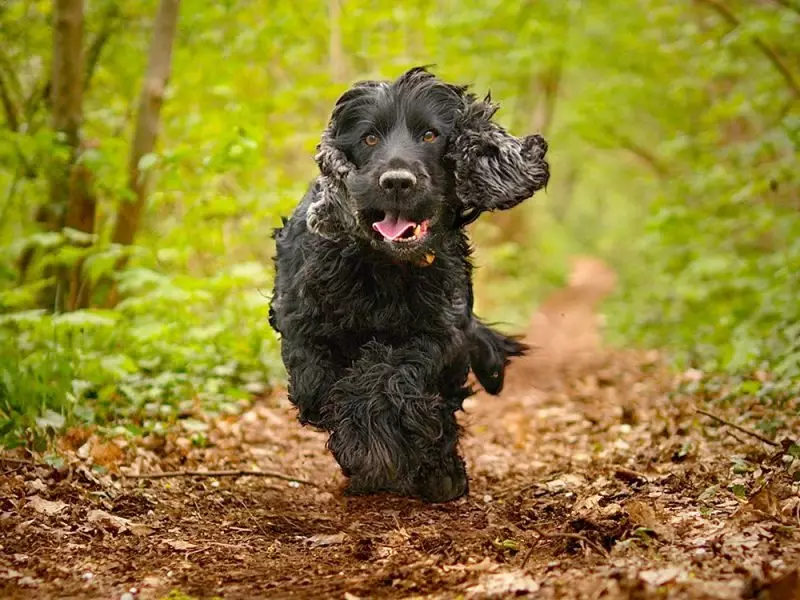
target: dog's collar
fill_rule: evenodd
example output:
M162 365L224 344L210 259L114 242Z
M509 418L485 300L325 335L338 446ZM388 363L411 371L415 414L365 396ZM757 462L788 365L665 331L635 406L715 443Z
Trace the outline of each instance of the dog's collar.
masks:
M424 256L417 264L418 266L423 267L428 267L434 262L435 258L435 254L432 252L427 252Z
M436 257L433 252L427 252L419 261L412 263L414 266L421 267L427 267L431 265L434 261ZM398 265L403 266L407 265L408 263L401 261L394 260L393 262Z

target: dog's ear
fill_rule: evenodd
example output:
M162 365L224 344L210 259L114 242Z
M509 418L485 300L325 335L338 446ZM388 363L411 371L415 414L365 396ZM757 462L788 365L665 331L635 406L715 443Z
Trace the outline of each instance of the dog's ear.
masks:
M354 223L354 219L347 209L345 180L354 167L343 151L335 146L333 139L336 128L336 109L333 114L317 145L315 159L321 173L314 188L315 201L310 205L306 215L306 224L310 231L328 239L339 239ZM336 106L342 102L341 97Z
M353 165L342 151L334 145L333 138L336 125L335 121L335 117L332 117L323 133L319 144L317 145L315 159L322 175L333 180L343 181L350 172L354 169Z
M336 181L344 181L349 173L356 169L342 150L337 147L334 142L343 113L350 107L363 102L365 97L376 90L386 87L386 82L369 80L357 82L337 99L327 126L318 145L315 159L322 175Z
M355 84L337 100L328 124L321 137L315 157L320 173L317 183L316 199L309 208L306 217L307 226L315 233L330 239L338 239L356 226L355 218L347 206L346 178L356 168L342 150L337 147L334 141L337 131L337 120L343 111L350 103L357 102L367 93L380 87L385 87L385 83L378 81L363 81Z
M343 181L322 175L317 179L314 192L315 199L310 205L306 214L306 225L310 231L325 238L335 240L343 237L356 226L355 218L348 209L346 202L347 196Z
M465 106L456 123L455 133L448 155L455 165L456 193L462 203L461 225L474 221L482 212L508 209L530 197L538 190L546 186L549 178L549 166L545 159L548 145L541 135L532 135L521 138L513 136L491 119L500 107L491 101L490 94L480 101L471 95L465 95Z
M306 215L306 224L310 231L328 239L337 239L346 233L354 224L354 220L347 208L346 203L347 194L344 180L354 167L342 151L335 147L332 141L332 132L335 124L332 118L321 138L315 158L321 173L315 185L315 201L310 205Z

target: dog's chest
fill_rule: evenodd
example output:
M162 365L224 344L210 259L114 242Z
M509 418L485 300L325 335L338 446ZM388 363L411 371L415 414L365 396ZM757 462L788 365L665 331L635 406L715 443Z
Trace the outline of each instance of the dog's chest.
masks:
M461 329L467 313L467 281L459 275L460 269L452 269L445 265L422 267L373 262L354 257L349 260L339 260L333 268L324 262L314 262L314 267L305 274L300 300L318 316L320 328L329 330L319 333L337 336L345 331L359 337L403 337L426 331L445 331Z

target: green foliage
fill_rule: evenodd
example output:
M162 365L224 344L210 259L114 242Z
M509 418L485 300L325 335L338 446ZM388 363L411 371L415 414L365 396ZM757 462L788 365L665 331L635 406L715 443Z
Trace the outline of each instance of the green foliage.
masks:
M795 298L800 287L800 224L797 191L800 184L797 96L759 46L753 44L755 36L788 57L800 55L800 45L792 32L800 22L800 14L789 11L756 9L737 5L735 10L743 23L734 29L706 8L689 24L676 20L677 7L654 12L656 28L644 29L645 36L658 33L665 65L675 65L669 89L665 91L668 105L652 113L661 123L664 134L655 147L664 172L649 202L647 223L634 246L638 264L622 266L628 283L614 308L615 324L624 335L648 346L670 346L679 362L714 372L724 371L745 374L764 369L790 394L800 390L800 305ZM643 82L648 90L655 82L652 76Z
M283 377L275 339L266 322L272 251L271 230L291 210L315 172L312 153L333 101L354 79L396 76L411 65L436 63L439 75L492 93L503 105L498 118L517 134L545 128L554 175L548 191L505 217L485 218L473 230L478 246L478 310L486 317L524 327L539 298L563 282L569 257L577 253L603 256L621 273L620 291L605 307L615 342L670 348L679 364L736 375L737 393L772 399L796 395L800 372L800 217L798 213L800 114L790 79L800 80L800 13L781 3L724 2L739 23L734 27L706 1L687 3L649 0L621 3L552 0L519 3L496 1L339 2L339 17L330 2L183 2L157 149L141 158L138 166L154 178L137 246L122 248L107 241L119 206L132 200L127 170L137 102L158 2L88 2L85 49L108 34L85 92L80 162L92 172L97 214L95 234L41 230L34 216L48 198L48 174L65 150L51 130L45 91L51 65L52 3L11 0L0 4L0 84L9 102L0 105L0 429L1 443L42 445L43 434L63 423L87 422L139 432L200 410L233 410L258 387ZM56 271L80 266L92 288L92 309L65 316L32 312ZM112 282L125 300L113 309L103 309ZM32 258L23 278L19 264L25 255Z
M113 311L97 309L52 315L39 311L11 312L0 318L0 444L44 446L42 434L73 424L95 424L114 428L115 433L142 434L183 418L184 428L191 430L201 409L205 415L236 413L251 396L268 392L270 383L283 376L275 337L267 322L267 300L261 290L270 288L270 275L258 262L232 265L209 278L173 277L142 267L127 270L120 279L120 288L131 295Z

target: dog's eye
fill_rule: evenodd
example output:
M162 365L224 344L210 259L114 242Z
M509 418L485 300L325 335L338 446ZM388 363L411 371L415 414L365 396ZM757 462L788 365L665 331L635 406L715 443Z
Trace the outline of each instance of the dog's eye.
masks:
M433 130L427 130L423 135L422 140L427 143L430 143L436 140L438 136L437 132Z
M378 136L374 134L368 134L364 139L364 143L365 143L369 146L374 146L378 144L379 140Z

